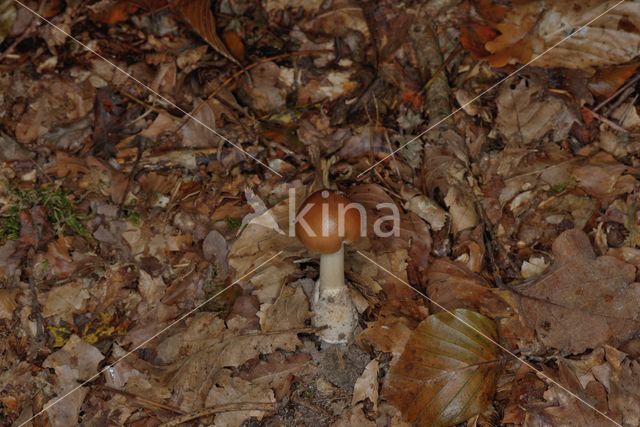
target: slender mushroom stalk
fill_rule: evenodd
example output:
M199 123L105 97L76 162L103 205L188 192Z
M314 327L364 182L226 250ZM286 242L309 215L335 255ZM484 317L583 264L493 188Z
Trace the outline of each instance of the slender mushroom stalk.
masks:
M327 326L318 334L325 343L342 344L349 341L357 325L358 316L344 280L344 243L353 243L361 234L361 213L359 209L355 209L350 200L341 193L331 190L320 190L309 196L301 206L296 219L296 234L302 243L310 250L320 253L320 276L314 289L314 294L311 302L314 313L313 326Z

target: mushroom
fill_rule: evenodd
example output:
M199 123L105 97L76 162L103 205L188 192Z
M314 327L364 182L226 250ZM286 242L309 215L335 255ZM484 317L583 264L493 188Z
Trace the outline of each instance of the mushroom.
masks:
M311 251L320 253L320 276L315 285L311 303L314 313L313 322L314 326L327 326L318 334L324 342L335 344L345 344L351 337L357 325L358 315L345 284L344 273L344 243L354 243L364 232L361 228L364 223L362 219L363 207L355 204L342 193L334 190L325 189L314 192L302 203L296 217L295 231L299 240Z

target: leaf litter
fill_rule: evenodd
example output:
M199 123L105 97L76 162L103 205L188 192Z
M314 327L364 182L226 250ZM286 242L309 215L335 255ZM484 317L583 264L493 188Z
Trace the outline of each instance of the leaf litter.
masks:
M0 2L0 378L0 425L150 425L519 426L636 425L640 424L639 274L640 266L638 60L640 56L640 9L635 1L623 2L582 30L576 30L616 4L612 1L468 1L380 2L271 0L251 1L104 0L89 2ZM368 234L345 251L345 276L359 320L353 339L346 345L326 345L319 340L310 302L319 269L318 259L289 234L289 217L307 195L326 185L341 189L366 209ZM147 90L28 11L28 6L154 90ZM384 237L374 234L376 220L387 214L380 203L398 210L398 234ZM468 102L567 36L571 37L473 103ZM187 116L186 111L274 170L268 170Z

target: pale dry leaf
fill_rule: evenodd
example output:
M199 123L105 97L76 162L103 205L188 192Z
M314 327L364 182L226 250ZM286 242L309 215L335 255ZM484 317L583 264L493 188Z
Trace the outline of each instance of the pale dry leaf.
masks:
M564 361L566 359L560 359L558 363L558 377L557 381L565 387L562 389L554 385L544 392L544 397L548 402L541 414L546 422L553 426L572 427L581 427L585 426L602 427L612 426L611 421L607 419L600 414L584 404L581 400L576 399L576 395L586 402L596 403L595 399L588 394L588 390L582 387L577 377L573 371ZM568 388L572 393L567 392ZM552 373L547 373L548 377ZM537 412L534 408L533 413Z
M542 257L531 256L527 262L526 260L522 263L521 270L521 276L525 279L541 275L546 270L549 265L549 263Z
M247 95L246 99L253 110L263 113L271 113L279 111L286 105L287 89L287 84L283 78L283 74L279 66L274 62L265 62L251 70L251 80L242 81L242 87Z
M258 315L260 319L261 328L263 332L292 330L304 327L306 319L310 318L309 303L301 287L293 288L289 286L283 286L281 290L280 294L273 304L264 303Z
M11 319L15 310L18 306L16 298L20 292L20 289L14 288L12 289L0 289L0 319Z
M265 211L262 215L267 215L277 223L278 231L272 227L266 227L258 221L247 225L231 246L229 256L229 264L236 272L236 277L241 277L267 260L277 253L283 251L277 260L272 261L276 263L293 264L286 258L299 256L306 250L297 238L290 236L291 231L289 223L289 217L291 212L295 218L295 207L290 208L288 199ZM279 277L284 278L291 270L287 267L282 267L288 269ZM257 276L252 276L251 280L256 284ZM280 283L276 280L278 287L276 291L278 293ZM302 201L301 197L297 196L296 200ZM285 234L280 233L281 229ZM273 284L274 280L269 281Z
M43 363L43 367L54 369L56 378L54 389L57 395L61 396L77 387L79 383L88 379L97 373L98 366L104 357L96 348L85 342L76 335L72 335L64 347L48 356ZM53 427L65 427L77 424L80 409L88 388L82 388L68 396L58 404L53 406L46 411L50 422ZM55 398L45 404L48 406L57 399Z
M376 358L368 363L361 375L356 381L353 391L351 404L355 406L359 403L367 399L372 403L373 411L377 411L379 390L378 381L379 361Z
M177 333L160 342L157 346L160 366L153 367L152 372L158 382L174 390L172 402L187 411L202 408L209 392L214 384L213 380L218 371L226 367L237 367L263 354L270 354L279 349L286 351L294 351L301 343L295 331L263 333L248 329L250 320L237 317L226 323L235 329L225 327L225 322L210 313L201 313Z
M281 352L278 351L255 359L255 365L251 366L248 370L242 370L238 376L257 385L273 389L277 399L282 399L288 392L292 383L298 378L314 371L314 367L310 362L312 357L307 353L299 352L286 356Z
M366 343L372 345L377 351L391 353L395 359L401 354L412 333L411 325L405 317L397 317L392 315L388 315L380 318L373 322L369 322L366 329L356 337L356 341L360 343Z
M390 368L381 396L401 410L404 419L417 425L433 427L445 427L463 422L487 409L493 396L501 366L498 346L468 326L470 325L495 341L499 340L495 326L491 320L477 313L463 309L455 309L452 314L444 312L429 316L415 329L398 362ZM462 323L459 319L464 320L467 324Z
M436 231L440 230L445 226L448 216L444 209L442 209L436 202L424 195L419 194L412 197L406 202L404 207L429 223L431 228Z
M218 269L218 274L223 277L227 276L229 267L228 262L228 255L229 251L227 242L223 236L217 230L211 230L207 235L202 244L203 255L206 260L211 262L215 262L215 264Z
M478 223L478 218L474 203L472 198L467 195L470 190L464 190L458 186L451 186L448 191L444 201L449 210L453 231L457 233L464 230L475 227Z
M621 422L625 426L635 426L640 425L640 362L626 357L619 365L614 363L612 365L612 374L609 398L609 406L613 413L620 417Z
M588 23L616 4L616 0L575 0L559 2L549 2L542 0L534 0L510 8L503 21L496 27L502 34L485 45L486 49L493 54L487 58L493 67L501 67L509 63L524 63L544 52L536 61L536 66L548 68L563 68L579 69L591 71L596 67L627 63L640 53L640 10L634 1L622 3L577 33L578 28ZM572 37L557 45L559 41L573 33Z
M635 267L616 258L608 256L596 257L587 235L582 230L573 229L564 232L554 240L552 250L556 261L550 272L537 281L524 287L519 293L520 312L530 326L536 330L538 337L546 347L556 348L568 353L581 353L589 348L593 349L605 344L618 345L633 336L640 328L639 314L637 308L640 303L640 283L633 283L635 276Z
M505 85L501 88L496 101L498 112L495 124L497 129L505 139L507 143L515 146L524 145L540 142L545 135L549 134L554 142L562 141L568 134L574 122L579 122L579 115L564 100L544 91L543 87L535 81L521 80L515 88Z
M637 180L629 173L636 171L617 161L611 155L601 152L590 157L585 164L578 165L572 170L571 174L575 177L576 185L589 194L605 202L613 198L622 194L631 192L637 183Z
M210 390L205 403L206 407L210 407L234 403L268 403L275 404L276 400L273 391L267 386L261 386L254 384L236 376L232 376L231 370L227 369L223 369L215 375L215 384ZM267 413L262 410L244 410L240 411L232 411L216 414L213 426L228 427L240 427L246 419L253 417L260 421Z
M45 318L48 317L61 315L66 321L72 321L73 314L85 311L86 305L90 297L89 293L81 281L75 281L64 285L53 288L49 291L38 295L38 300L42 307L42 314Z

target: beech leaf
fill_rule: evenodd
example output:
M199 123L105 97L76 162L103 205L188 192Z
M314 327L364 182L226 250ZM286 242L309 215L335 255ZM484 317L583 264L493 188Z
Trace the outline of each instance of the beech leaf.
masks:
M421 426L438 427L450 426L465 421L474 415L483 412L489 405L495 390L497 378L501 368L498 346L480 334L476 330L497 342L498 338L495 324L488 318L475 312L463 308L452 311L455 317L446 312L432 315L420 323L414 331L397 363L391 367L383 392L383 397L401 410L405 420Z
M172 0L170 3L171 8L177 15L181 19L191 26L192 30L205 40L209 45L219 53L234 63L239 64L216 33L216 25L215 18L211 10L211 0Z

